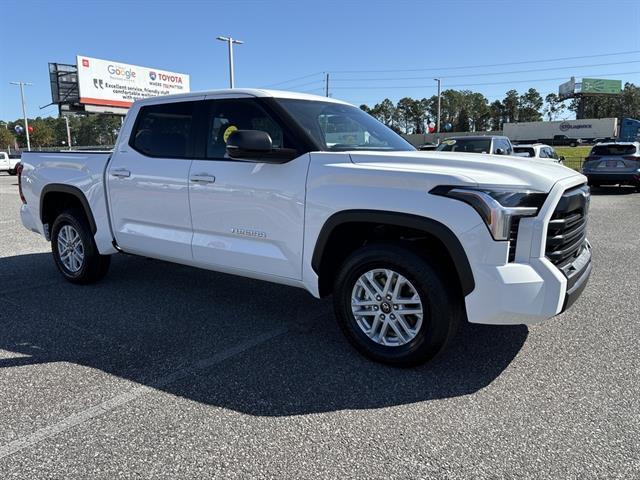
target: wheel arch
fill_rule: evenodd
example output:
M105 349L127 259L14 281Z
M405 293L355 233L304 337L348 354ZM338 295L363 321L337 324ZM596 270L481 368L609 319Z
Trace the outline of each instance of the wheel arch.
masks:
M475 282L470 264L465 251L456 235L447 226L440 222L430 218L412 214L391 211L369 210L346 210L334 214L326 220L317 238L311 260L311 266L319 278L319 288L321 296L327 295L326 277L327 273L326 269L327 249L331 242L333 234L339 230L341 226L350 225L365 224L402 228L421 232L437 240L449 255L458 278L461 292L465 297L475 289Z
M50 218L52 214L57 213L68 204L70 200L74 203L79 204L84 213L89 225L92 235L95 235L97 231L97 226L87 198L79 188L70 185L53 183L45 186L40 195L40 219L43 224L52 223L55 218Z

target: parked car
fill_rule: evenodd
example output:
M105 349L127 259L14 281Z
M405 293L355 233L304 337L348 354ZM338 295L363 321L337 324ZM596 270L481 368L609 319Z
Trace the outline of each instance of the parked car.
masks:
M16 167L20 160L19 158L12 158L5 152L0 152L0 172L7 172L11 175L16 175Z
M458 152L480 153L502 155L513 155L513 146L508 138L503 136L460 136L458 137L449 137L442 141L436 149L437 151Z
M24 153L19 171L22 223L50 241L56 267L67 280L80 285L95 282L107 273L111 254L123 252L304 288L318 298L332 294L336 317L347 338L367 357L394 365L413 365L430 359L446 346L461 321L488 324L534 324L566 310L583 290L591 270L591 248L586 236L588 189L585 176L557 164L543 165L492 155L416 151L409 143L360 109L334 99L295 93L248 89L236 89L149 98L135 102L129 110L112 153L84 152ZM236 293L244 303L252 295L249 290Z
M582 172L588 179L589 184L593 186L608 185L616 184L619 185L633 185L640 191L640 142L612 142L610 143L601 143L594 146L591 150L583 165Z
M564 156L559 156L553 147L540 143L534 144L521 144L513 146L515 155L530 158L547 159L559 163L564 163Z
M430 143L426 143L418 146L417 149L421 151L431 151L436 150L437 146L436 144Z

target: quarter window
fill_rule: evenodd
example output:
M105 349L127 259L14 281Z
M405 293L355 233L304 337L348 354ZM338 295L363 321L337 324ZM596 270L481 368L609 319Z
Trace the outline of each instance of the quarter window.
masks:
M146 156L169 158L191 158L191 139L194 113L196 102L176 102L145 106L141 108L130 141L131 147Z

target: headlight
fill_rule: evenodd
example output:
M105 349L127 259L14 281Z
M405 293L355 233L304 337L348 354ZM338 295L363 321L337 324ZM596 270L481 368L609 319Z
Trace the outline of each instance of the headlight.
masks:
M528 190L512 190L475 188L448 186L440 186L431 190L430 193L463 201L473 207L481 217L495 240L508 240L512 221L514 218L536 216L547 197L546 193Z

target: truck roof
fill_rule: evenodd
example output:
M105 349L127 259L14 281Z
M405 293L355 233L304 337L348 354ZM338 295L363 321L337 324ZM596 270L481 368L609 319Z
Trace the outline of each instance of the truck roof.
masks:
M206 96L222 96L229 98L248 96L258 97L296 99L336 103L350 105L352 105L348 103L334 98L296 92L265 89L248 88L236 88L232 89L224 89L201 91L147 98L135 101L135 103L142 105L149 103L156 103L161 99L175 99Z

